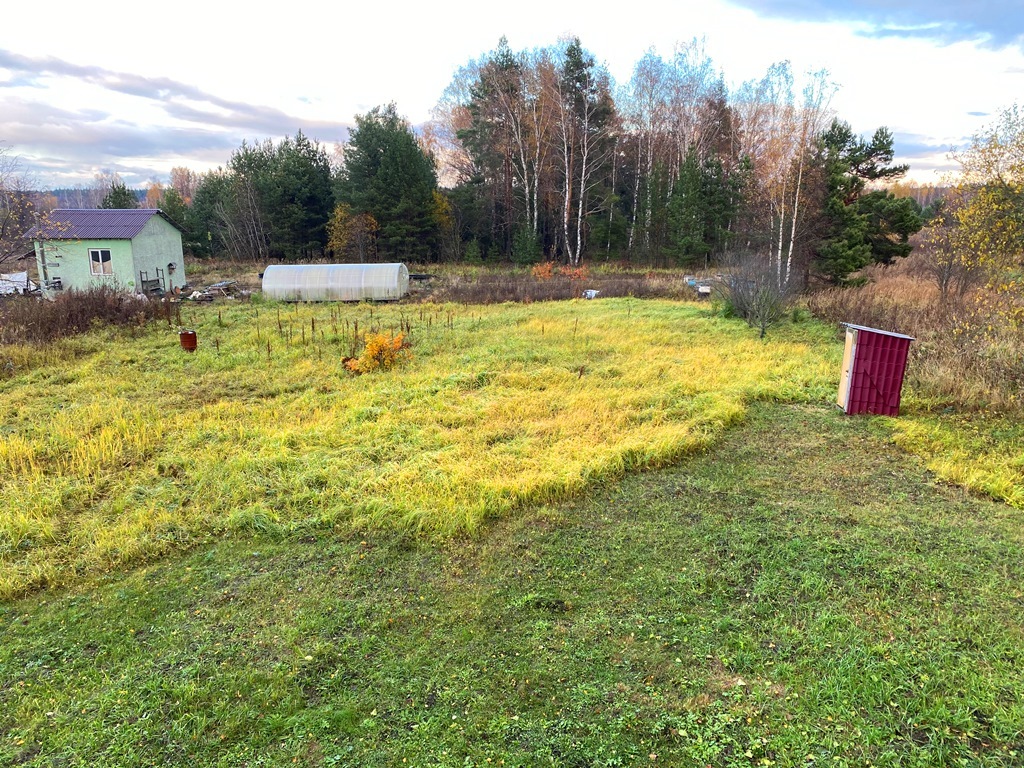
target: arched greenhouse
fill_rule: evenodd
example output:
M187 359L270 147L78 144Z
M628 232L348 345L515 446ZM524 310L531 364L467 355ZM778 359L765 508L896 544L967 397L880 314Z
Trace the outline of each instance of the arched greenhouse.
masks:
M267 298L286 301L335 301L396 300L406 296L409 288L409 272L406 266L400 263L379 264L270 265L263 273L262 291Z

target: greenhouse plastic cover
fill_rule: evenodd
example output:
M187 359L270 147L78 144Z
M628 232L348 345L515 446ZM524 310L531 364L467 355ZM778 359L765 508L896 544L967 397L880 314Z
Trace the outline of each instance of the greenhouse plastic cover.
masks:
M264 270L262 287L264 295L268 298L287 301L334 301L397 300L408 294L409 274L407 267L400 263L378 264L271 265Z

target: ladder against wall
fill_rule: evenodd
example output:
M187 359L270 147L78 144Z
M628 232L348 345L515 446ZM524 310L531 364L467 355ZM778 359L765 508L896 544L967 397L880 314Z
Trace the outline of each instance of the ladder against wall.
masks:
M166 291L165 274L164 270L160 268L155 268L155 277L151 278L148 270L140 271L140 280L139 284L141 292L148 295L155 295L162 296Z

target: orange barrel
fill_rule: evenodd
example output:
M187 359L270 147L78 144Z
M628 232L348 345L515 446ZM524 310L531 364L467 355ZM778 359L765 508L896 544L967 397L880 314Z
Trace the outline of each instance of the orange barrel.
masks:
M197 348L197 335L195 331L191 330L181 330L179 333L179 339L182 349L188 352L194 352Z

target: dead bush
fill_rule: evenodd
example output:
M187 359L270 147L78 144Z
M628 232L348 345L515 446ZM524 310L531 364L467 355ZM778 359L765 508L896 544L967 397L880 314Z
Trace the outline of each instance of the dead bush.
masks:
M1007 321L1006 297L985 289L977 289L960 296L950 293L943 299L940 289L929 275L914 268L915 264L905 264L897 268L876 268L868 274L872 282L859 287L831 289L810 295L807 306L818 318L835 323L851 323L915 336L908 359L907 381L919 394L939 407L1021 409L1024 384L1024 333L1018 325Z
M85 290L70 290L60 293L52 301L34 297L9 297L0 301L0 344L45 343L86 332L97 325L139 325L163 315L164 307L160 302L128 294L107 285Z

